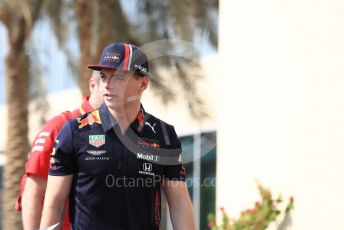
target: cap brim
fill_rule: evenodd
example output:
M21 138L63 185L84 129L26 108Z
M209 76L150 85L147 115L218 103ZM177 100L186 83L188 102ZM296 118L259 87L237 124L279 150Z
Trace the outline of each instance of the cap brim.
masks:
M115 66L101 65L88 65L87 67L90 69L98 71L101 71L101 69L111 69L115 70L119 68L113 67ZM151 77L150 76L150 72L145 72L138 70L137 71L127 70L128 71L134 72L143 76Z
M117 68L113 66L103 65L88 65L87 67L90 69L94 70L99 71L103 68L108 69L115 69L113 70L117 69Z

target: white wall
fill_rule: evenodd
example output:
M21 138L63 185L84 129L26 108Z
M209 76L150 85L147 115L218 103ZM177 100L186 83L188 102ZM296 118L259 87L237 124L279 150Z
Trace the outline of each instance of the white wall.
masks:
M235 1L221 0L220 5L220 53L222 73L218 78L217 92L219 113L218 146L218 174L217 207L224 206L233 216L237 216L241 210L250 206L258 197L254 180L258 179L271 188L273 193L282 193L286 197L291 195L295 197L295 209L292 216L292 229L301 230L344 229L343 215L344 211L344 95L344 2L333 0L267 0L257 1L253 0Z

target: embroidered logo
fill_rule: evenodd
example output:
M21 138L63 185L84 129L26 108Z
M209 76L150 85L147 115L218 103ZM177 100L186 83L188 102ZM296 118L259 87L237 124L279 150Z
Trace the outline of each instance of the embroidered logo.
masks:
M120 61L120 54L116 53L107 53L104 57L104 61L110 62L114 62L119 63Z
M79 118L77 118L77 120L79 124L79 129L80 129L88 125L93 125L95 123L101 124L101 121L99 116L99 112L100 111L96 110L94 111L87 116L87 117L83 119Z
M154 161L158 162L160 158L159 156L155 155L145 154L141 153L137 153L137 159L141 159L150 161Z
M141 170L137 173L147 175L153 176L155 175L153 171L152 173L153 169L153 165L150 163L143 163L143 171Z
M148 141L140 140L136 143L139 145L143 147L147 147L150 148L148 147L155 149L161 148L159 147L161 146L157 143L156 142L152 142Z
M105 135L89 135L89 144L96 147L100 147L100 146L105 144Z
M153 124L153 127L149 122L145 122L145 125L147 125L151 128L154 133L156 133L155 128L154 130L156 123Z
M152 164L150 163L144 163L143 166L143 170L148 172L152 171Z
M101 155L107 152L105 151L107 150L87 150L87 154L88 153L92 155L96 155L95 156Z

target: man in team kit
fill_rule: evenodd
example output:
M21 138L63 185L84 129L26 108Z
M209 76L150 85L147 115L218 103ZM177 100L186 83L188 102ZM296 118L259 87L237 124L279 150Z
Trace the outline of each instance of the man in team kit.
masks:
M159 229L160 225L161 187L164 192L168 202L173 229L181 229L190 230L195 229L192 206L185 181L185 170L181 162L181 144L172 125L168 124L145 111L141 103L141 96L148 86L150 77L148 58L142 50L134 45L126 43L112 43L103 50L99 64L87 66L91 69L100 71L100 86L104 88L103 97L105 103L101 105L99 109L85 114L78 118L67 121L56 138L54 151L51 157L47 188L41 222L41 228L55 227L59 230L63 217L66 201L69 197L70 207L70 221L72 229L133 230L150 230Z

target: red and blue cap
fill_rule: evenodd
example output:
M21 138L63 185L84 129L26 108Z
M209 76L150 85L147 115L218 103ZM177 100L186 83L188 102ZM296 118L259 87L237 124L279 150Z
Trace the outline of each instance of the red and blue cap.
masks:
M88 68L99 71L103 68L112 69L120 69L134 72L145 76L149 76L149 66L148 59L143 50L134 45L126 43L112 43L104 48L98 65L88 65Z

